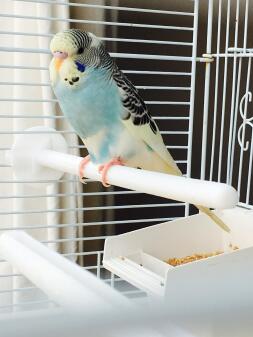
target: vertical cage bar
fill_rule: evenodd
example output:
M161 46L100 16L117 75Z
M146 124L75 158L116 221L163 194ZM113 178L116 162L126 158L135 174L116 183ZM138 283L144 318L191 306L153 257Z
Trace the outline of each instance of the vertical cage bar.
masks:
M101 252L97 252L97 277L100 278L101 270L101 266L100 268L101 264Z
M238 69L237 84L236 94L235 103L235 109L234 114L235 114L234 118L233 133L232 142L231 161L230 178L229 183L232 184L234 167L233 162L234 164L234 160L236 141L236 134L238 115L240 95L241 78L242 68L242 58L240 58L239 61Z
M187 162L187 169L186 176L189 177L191 176L191 170L192 150L193 128L194 112L195 92L196 72L196 68L197 46L198 29L199 7L199 0L195 0L194 5L194 13L193 34L193 42L192 55L191 76L191 84L190 99L189 120L189 132L188 141ZM185 216L189 215L189 204L186 204L185 211Z
M220 53L221 33L221 25L222 5L223 1L221 0L219 1L218 18L217 41L216 48L216 52L217 56L216 60L215 81L215 87L214 102L213 123L212 138L211 155L210 172L209 179L211 180L213 179L214 161L215 149L216 135L217 119L218 99L219 78L220 64L220 59L219 55Z
M236 84L237 76L236 78L237 72L237 59L236 55L234 55L233 64L233 73L232 86L231 107L230 116L229 137L228 145L227 164L227 169L226 182L229 183L230 179L231 167L233 164L233 162L231 162L232 142L233 123L236 121L234 117L235 113L234 108L235 110L235 92ZM240 1L238 0L236 2L236 8L235 29L234 48L238 48L238 35L239 25L240 5Z
M209 103L210 85L211 63L207 62L205 66L205 79L204 100L203 125L202 130L203 134L202 135L202 141L201 164L201 172L200 177L201 179L205 179L206 169L206 162L207 140L208 119ZM207 35L206 54L211 54L212 46L212 40L213 18L213 0L209 0L208 5L208 18Z
M113 289L115 286L115 276L112 272L111 274L110 285Z
M226 106L226 102L227 82L228 62L228 55L227 57L228 48L230 33L230 22L231 4L231 0L227 0L227 11L226 32L225 53L226 54L225 59L224 71L223 82L223 87L222 108L221 124L220 133L219 153L218 172L218 182L222 181L221 180L222 159L223 155L223 147L224 131L225 115L226 109L225 111Z

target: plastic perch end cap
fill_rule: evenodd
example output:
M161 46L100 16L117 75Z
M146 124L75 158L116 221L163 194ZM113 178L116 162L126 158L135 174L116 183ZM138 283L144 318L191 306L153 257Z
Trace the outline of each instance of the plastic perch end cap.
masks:
M20 180L27 180L31 181L38 180L57 180L61 178L64 172L62 172L42 166L38 161L38 156L45 150L51 150L64 153L67 153L67 145L64 137L52 128L41 126L26 129L23 134L18 135L13 145L12 149L7 155L7 159L12 163L15 177Z

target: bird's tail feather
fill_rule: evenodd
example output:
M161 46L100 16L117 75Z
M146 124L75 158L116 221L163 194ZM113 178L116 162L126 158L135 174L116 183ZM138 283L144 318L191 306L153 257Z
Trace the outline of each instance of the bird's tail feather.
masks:
M204 213L208 216L220 227L227 232L230 232L230 228L214 213L208 208L203 206L195 205L200 211Z
M227 232L230 232L230 228L214 213L208 208L204 206L196 205L195 205L200 211L204 213L210 218L221 228ZM166 163L168 167L166 171L168 172L166 173L173 174L181 177L182 173L176 165L176 167L172 166L167 163Z

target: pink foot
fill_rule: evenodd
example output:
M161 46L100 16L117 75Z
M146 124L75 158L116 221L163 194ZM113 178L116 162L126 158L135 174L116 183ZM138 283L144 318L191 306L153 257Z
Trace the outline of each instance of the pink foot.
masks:
M79 178L82 183L84 183L83 177L84 179L84 174L83 174L85 166L87 165L90 160L90 155L87 155L87 156L83 158L79 165Z
M111 166L116 165L124 165L121 159L119 158L115 158L111 160L108 163L100 165L99 166L98 170L102 177L101 181L104 187L108 187L110 186L106 181L106 177L107 173Z

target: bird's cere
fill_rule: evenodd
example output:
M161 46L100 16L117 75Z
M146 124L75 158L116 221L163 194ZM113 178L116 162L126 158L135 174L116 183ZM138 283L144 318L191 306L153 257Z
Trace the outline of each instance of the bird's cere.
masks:
M60 51L57 51L53 52L53 55L55 58L62 59L62 60L67 58L68 57L68 53Z

